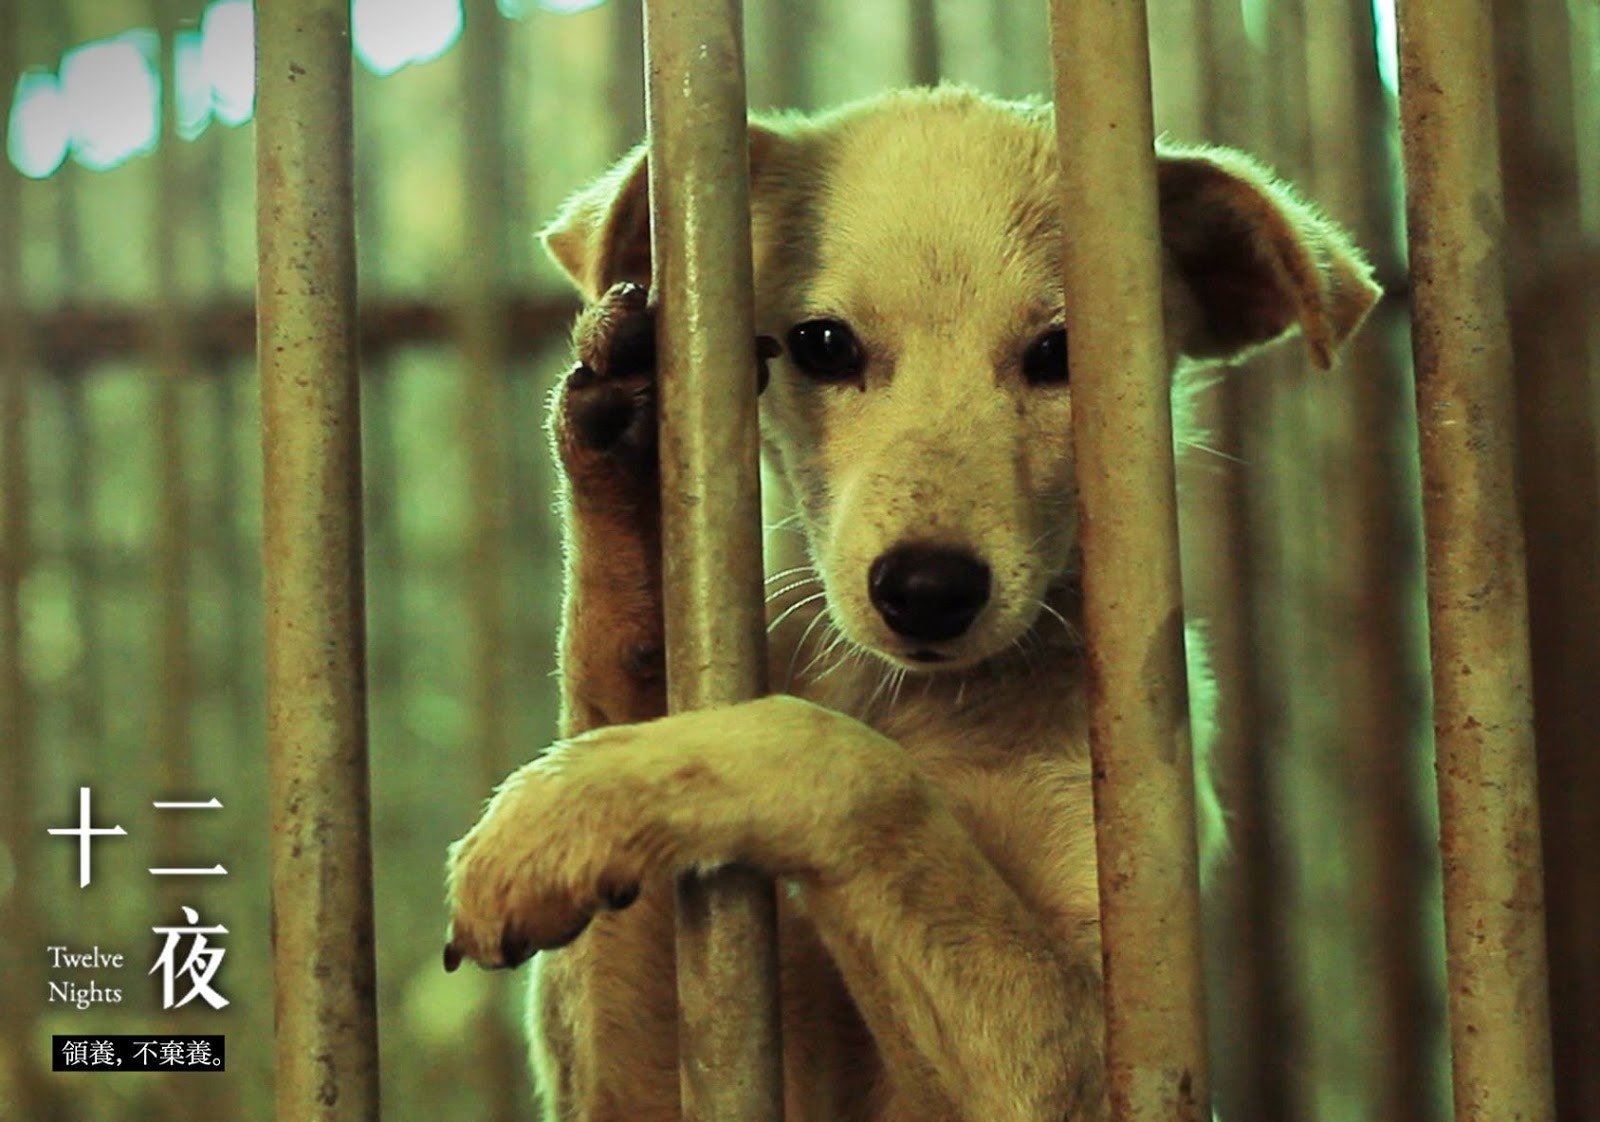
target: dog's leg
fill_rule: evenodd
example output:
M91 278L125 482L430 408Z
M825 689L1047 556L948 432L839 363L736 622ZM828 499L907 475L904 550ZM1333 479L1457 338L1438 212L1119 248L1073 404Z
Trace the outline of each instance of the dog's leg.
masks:
M741 705L600 730L559 745L506 780L476 827L452 849L451 883L455 910L450 954L494 966L513 965L541 949L571 943L595 917L631 905L642 883L652 893L668 874L702 866L745 861L793 882L902 1087L931 1077L962 1118L988 1122L1102 1118L1099 992L1092 942L1049 927L1023 904L899 746L850 718L794 698L770 697Z
M561 644L562 736L571 736L601 725L647 720L665 712L662 634L659 483L657 456L653 324L643 287L619 283L582 314L572 334L578 363L553 395L550 419L552 442L565 476L566 583Z
M583 312L573 330L576 365L552 394L548 426L564 485L565 589L561 638L561 736L571 736L612 723L644 721L665 712L660 579L660 532L652 323L645 288L619 283ZM538 963L531 999L532 1056L546 1117L601 1122L676 1118L676 1014L670 897L663 906L641 906L596 925L593 938ZM607 1010L632 1009L637 1016L619 1019Z

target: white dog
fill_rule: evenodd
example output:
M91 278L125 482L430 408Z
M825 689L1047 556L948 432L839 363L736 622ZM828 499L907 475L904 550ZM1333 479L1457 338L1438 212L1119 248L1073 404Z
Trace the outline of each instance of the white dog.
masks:
M1049 109L946 88L897 92L819 116L751 124L756 330L767 341L761 417L770 504L785 527L770 547L773 684L787 695L662 719L657 521L645 154L641 149L572 201L547 234L548 247L591 303L575 334L581 363L554 397L553 434L568 481L568 581L563 741L511 776L451 855L452 934L446 960L510 966L539 953L532 1019L535 1064L548 1119L647 1122L679 1118L671 878L689 868L744 862L779 879L785 1081L789 1122L1090 1122L1104 1117L1096 877L1076 570L1071 364L1062 308L1096 294L1061 292L1057 152ZM1159 177L1169 359L1224 361L1298 329L1322 366L1378 297L1366 264L1338 230L1236 152L1162 151Z

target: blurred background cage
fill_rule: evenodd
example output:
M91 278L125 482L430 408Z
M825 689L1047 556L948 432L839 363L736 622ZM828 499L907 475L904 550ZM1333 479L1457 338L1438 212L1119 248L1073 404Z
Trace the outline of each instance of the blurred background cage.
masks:
M0 173L0 955L0 1118L39 1121L271 1117L272 1031L260 589L261 479L252 300L255 285L252 18L249 0L7 0L0 9L7 162ZM1440 883L1392 6L1383 0L1151 0L1156 125L1176 141L1235 144L1260 156L1357 235L1388 293L1334 374L1315 375L1295 348L1184 383L1191 438L1178 463L1186 601L1210 645L1216 709L1197 734L1227 814L1228 853L1210 868L1205 920L1213 1085L1229 1122L1443 1122L1450 1114ZM355 0L357 220L360 238L373 830L384 1114L389 1120L529 1117L517 983L439 970L443 855L494 783L552 737L561 566L542 416L576 306L532 236L560 201L643 136L639 0ZM1590 0L1501 1L1494 23L1542 803L1556 1096L1560 1122L1600 1122L1600 326L1600 8ZM1049 94L1047 5L1037 0L774 0L746 5L751 105L813 109L907 83L958 80L1006 97ZM145 872L169 855L230 866L201 896L228 931L224 1013L165 1018L144 989L88 1011L45 1001L47 945L98 945L139 957L175 898ZM49 1077L50 1032L227 1032L229 1073L213 1079ZM76 848L44 833L72 818L80 785L94 789L97 817L129 827L125 843L97 846L94 883L76 888ZM148 808L172 790L221 799L222 813L174 825Z

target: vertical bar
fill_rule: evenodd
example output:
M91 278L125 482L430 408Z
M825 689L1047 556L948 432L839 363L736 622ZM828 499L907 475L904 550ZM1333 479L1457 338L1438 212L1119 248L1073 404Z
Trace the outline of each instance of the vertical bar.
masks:
M915 85L931 86L938 83L943 73L942 46L935 0L908 0L908 70L910 82Z
M1321 522L1334 532L1319 597L1338 606L1326 624L1340 646L1319 675L1336 708L1334 751L1312 765L1325 774L1344 773L1342 839L1317 847L1321 863L1343 850L1349 885L1340 922L1354 937L1353 955L1369 996L1352 1035L1359 1036L1367 1119L1428 1122L1448 1115L1448 1067L1439 872L1431 809L1427 636L1414 607L1425 596L1420 494L1412 445L1416 428L1414 390L1395 305L1389 302L1349 343L1340 379L1312 381L1329 429L1322 449ZM1314 197L1351 230L1384 275L1401 269L1394 218L1399 202L1398 164L1387 135L1391 111L1382 87L1374 45L1377 28L1371 0L1304 3L1307 85L1314 123ZM1322 991L1334 1003L1349 1004L1353 972L1331 972L1324 963ZM1326 1099L1349 1104L1353 1079L1334 1080Z
M277 1064L278 1122L377 1122L378 1096L363 601L360 438L352 172L351 55L348 0L276 0L257 9L258 353L262 392L265 606Z
M1506 213L1509 300L1521 455L1518 464L1527 556L1528 609L1544 860L1554 1088L1558 1118L1600 1119L1600 938L1600 824L1594 811L1595 792L1600 790L1600 759L1593 740L1600 721L1600 639L1600 439L1589 333L1600 314L1600 276L1574 284L1571 263L1582 260L1583 174L1599 161L1582 162L1578 148L1581 89L1569 64L1572 43L1583 43L1582 28L1567 4L1498 5L1493 11Z
M1505 258L1490 0L1408 0L1400 8L1401 99L1414 301L1414 333L1425 516L1455 1102L1457 1122L1548 1122L1553 1116L1541 856L1530 676L1524 550L1516 503L1512 356L1502 264Z
M151 746L161 799L192 796L189 719L192 699L188 591L191 581L189 560L193 549L190 530L182 392L195 373L189 342L181 231L190 197L184 148L177 137L176 48L179 15L174 0L158 0L154 10L161 39L161 140L158 150L159 189L154 215L157 287L150 359L154 368L153 417L159 461L157 468L157 520L153 581L156 593L154 648L157 659L157 697L151 729ZM157 859L166 866L183 864L183 815L164 815L160 820ZM173 911L182 882L168 879L163 907Z
M1253 536L1251 497L1262 475L1243 460L1231 464L1188 452L1194 460L1180 503L1184 595L1190 614L1205 621L1206 653L1217 682L1216 728L1208 745L1194 728L1196 756L1207 750L1206 768L1226 807L1228 857L1211 870L1205 898L1207 1005L1213 1101L1219 1114L1232 1122L1276 1122L1287 1117L1294 1048L1287 1002L1284 861L1271 836L1272 820L1265 763L1264 664L1271 660L1264 643L1262 563L1254 547L1240 547ZM1239 0L1198 0L1193 6L1193 40L1203 61L1196 92L1201 104L1199 140L1259 147L1265 124L1261 55L1250 45ZM1231 457L1242 457L1245 418L1266 372L1256 363L1226 372L1195 401L1195 422L1208 444Z
M1416 400L1402 306L1393 298L1382 303L1349 348L1344 384L1351 400L1345 429L1330 454L1329 474L1348 472L1362 504L1339 535L1355 556L1334 561L1354 576L1350 591L1364 639L1350 672L1368 696L1346 702L1344 711L1358 714L1345 733L1349 756L1364 773L1357 803L1368 802L1375 820L1371 829L1356 828L1370 839L1366 868L1355 871L1368 896L1363 907L1378 916L1367 949L1381 969L1382 1015L1390 1026L1383 1053L1388 1116L1410 1122L1432 1122L1449 1118L1449 1049L1440 863L1438 855L1426 620L1416 609L1426 594L1420 479L1415 451ZM1307 42L1338 41L1324 74L1313 64L1311 98L1334 141L1319 161L1316 192L1330 204L1347 208L1357 242L1373 256L1380 278L1404 273L1403 250L1394 218L1401 206L1400 159L1391 140L1395 110L1384 90L1374 47L1378 29L1372 0L1346 0L1336 5L1308 5ZM1367 450L1350 465L1350 449Z
M189 602L194 544L190 526L184 393L196 373L189 338L182 228L192 201L187 152L178 135L176 63L180 7L176 0L154 0L151 9L160 40L160 132L157 160L158 189L153 209L156 286L148 357L152 385L150 422L155 432L156 526L148 579L153 590L153 629L149 639L155 655L155 696L146 755L156 782L154 797L164 799L195 798L190 722L193 700ZM158 815L151 848L157 866L172 867L192 863L192 823L181 813ZM200 1107L202 1088L191 1080L170 1080L156 1091L157 1107L169 1117L189 1117ZM152 898L162 923L182 919L181 906L197 903L185 878L166 877L157 879ZM199 1031L198 1009L190 1008L174 1012L172 1022L178 1031ZM211 1093L217 1099L227 1090L226 1084Z
M9 854L12 873L9 885L0 885L0 926L19 956L0 971L0 997L5 1000L8 1022L15 1025L0 1057L6 1068L17 1117L47 1117L48 1099L33 1050L39 1037L33 1028L44 986L37 949L42 947L31 886L38 884L33 789L35 743L32 704L22 652L21 589L32 559L27 436L27 396L33 358L23 301L21 177L9 163L0 157L0 744L0 838ZM0 132L4 132L22 63L20 4L0 4Z
M506 214L504 29L494 0L469 0L459 62L463 122L463 250L460 260L458 326L463 374L461 437L467 451L471 526L469 550L472 736L485 789L492 789L510 769L510 719L505 674L509 616L506 589L509 522L508 415L505 277ZM526 1097L521 1080L523 1046L517 1041L504 1008L505 994L499 988L487 991L479 1013L478 1050L486 1069L491 1122L514 1122Z
M1090 654L1090 703L1107 1027L1107 1070L1113 1116L1120 1122L1195 1122L1209 1116L1199 925L1193 773L1186 729L1186 687L1169 388L1161 308L1161 261L1153 148L1147 23L1143 0L1052 0L1052 24L1062 199L1067 221L1064 268L1068 329L1074 353L1073 432L1080 497L1080 542L1084 559L1085 626Z
M616 151L623 151L637 144L645 128L644 109L646 102L644 56L644 15L642 5L637 3L610 4L606 10L610 21L610 73L607 88L609 103L605 108L605 117L612 131L609 147Z
M660 310L658 322L665 620L668 654L668 705L673 712L757 697L766 684L755 384L746 110L740 0L648 0L645 5L654 283ZM687 876L679 884L677 932L682 1108L689 1122L776 1122L782 1115L781 1047L776 990L775 898L772 885L746 870L729 868L706 877Z

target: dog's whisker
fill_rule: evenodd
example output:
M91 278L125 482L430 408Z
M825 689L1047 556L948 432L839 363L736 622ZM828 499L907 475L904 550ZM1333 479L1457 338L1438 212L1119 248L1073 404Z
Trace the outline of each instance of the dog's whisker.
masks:
M847 648L845 652L834 664L816 678L815 681L820 682L843 667L849 666L862 660L868 653L866 649L847 639Z
M819 648L808 663L800 670L801 678L807 677L812 669L821 661L825 659L847 641L845 634L836 624L830 613L824 612L820 618L826 618L827 623L823 639L819 644Z
M763 584L771 584L801 574L808 574L815 577L818 572L815 566L807 564L790 567L766 576Z
M830 618L829 612L825 608L814 616L801 635L793 651L786 673L783 692L791 692L795 678L795 670L796 664L808 638L817 626Z
M1039 609L1053 618L1060 624L1068 641L1075 646L1082 646L1083 638L1079 630L1057 609L1047 601L1041 599L1039 603Z
M1178 441L1182 447L1198 450L1219 458L1228 461L1244 466L1250 466L1250 461L1238 456L1220 450L1197 440L1185 438Z
M766 595L765 602L769 606L782 597L808 585L820 585L820 581L815 577L807 577L791 583Z
M794 532L803 533L801 512L795 512L773 523L765 524L763 528L764 532Z
M787 618L799 610L826 597L826 591L822 590L803 598L785 609L769 623L767 630L771 635Z
M896 668L884 662L881 668L875 685L862 710L861 719L866 720L873 712L880 698L884 696L893 679Z

